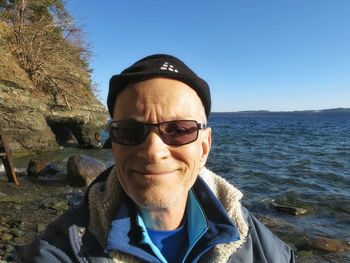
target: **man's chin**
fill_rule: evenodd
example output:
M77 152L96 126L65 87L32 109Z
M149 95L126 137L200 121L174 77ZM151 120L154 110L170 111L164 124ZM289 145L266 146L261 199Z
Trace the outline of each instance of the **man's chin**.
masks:
M146 196L142 198L137 198L137 200L134 199L134 201L140 208L149 209L166 209L174 206L175 205L178 198L176 198L173 196L169 196L169 194L166 195L168 196L154 196L152 197Z

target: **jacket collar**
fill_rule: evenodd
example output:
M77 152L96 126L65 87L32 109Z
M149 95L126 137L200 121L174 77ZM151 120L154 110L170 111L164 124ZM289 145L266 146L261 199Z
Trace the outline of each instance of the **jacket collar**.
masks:
M243 217L240 202L242 195L237 189L220 177L216 175L204 167L192 189L199 203L206 204L202 208L206 217L210 231L207 231L188 257L195 261L199 251L205 251L215 244L215 247L211 256L214 262L219 262L219 258L225 260L245 242L248 232L248 226ZM134 229L130 226L134 225L132 221L131 210L132 203L124 193L115 175L114 168L106 180L93 185L88 193L89 201L89 231L94 234L102 247L106 247L108 235L113 220L117 220L117 224L123 225L119 238L121 246L120 251L130 254L130 249L128 242L132 243L135 237L140 233L138 228ZM132 253L140 257L145 252L143 248ZM237 241L237 235L241 237Z

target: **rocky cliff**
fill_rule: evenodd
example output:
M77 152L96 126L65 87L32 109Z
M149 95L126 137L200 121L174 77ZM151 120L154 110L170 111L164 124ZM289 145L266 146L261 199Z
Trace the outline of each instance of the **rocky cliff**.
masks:
M99 132L107 122L108 115L104 106L96 98L90 88L83 85L78 85L65 94L52 94L36 88L30 80L27 73L20 67L10 52L0 42L0 126L3 130L10 145L13 155L20 156L34 154L44 151L49 151L57 149L60 145L71 144L86 148L96 147L99 143ZM89 73L80 71L74 72L78 77L85 78L90 78Z

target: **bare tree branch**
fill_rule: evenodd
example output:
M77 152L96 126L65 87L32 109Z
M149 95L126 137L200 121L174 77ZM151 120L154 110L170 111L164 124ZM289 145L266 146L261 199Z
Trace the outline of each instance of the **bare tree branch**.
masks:
M81 36L81 30L75 27L69 15L64 8L64 4L63 0L18 0L5 7L0 16L6 23L11 30L12 35L8 37L8 41L12 42L11 49L12 54L16 57L19 64L27 73L29 77L37 88L49 93L53 93L55 98L61 94L67 106L71 109L66 95L69 95L70 98L76 94L73 90L78 87L91 87L91 81L89 77L88 61L87 60L90 53L86 47ZM85 72L86 78L82 78L80 73L75 72Z

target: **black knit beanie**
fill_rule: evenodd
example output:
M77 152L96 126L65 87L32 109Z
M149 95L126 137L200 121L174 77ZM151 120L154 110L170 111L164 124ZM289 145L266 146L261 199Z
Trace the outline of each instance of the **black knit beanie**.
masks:
M112 118L117 95L130 83L145 80L156 77L165 77L181 81L195 90L200 98L204 106L207 118L208 118L211 110L211 98L208 84L204 80L200 78L188 67L180 60L176 57L164 54L158 54L154 55L148 56L138 61L117 75L112 76L109 83L109 91L107 101L107 107Z

